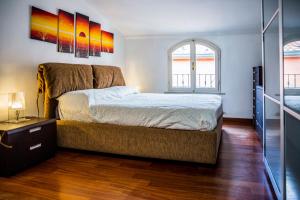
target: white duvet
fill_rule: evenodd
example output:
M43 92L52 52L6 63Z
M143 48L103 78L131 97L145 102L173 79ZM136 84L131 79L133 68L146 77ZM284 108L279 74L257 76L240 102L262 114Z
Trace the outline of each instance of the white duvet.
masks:
M75 91L66 93L58 98L59 104L58 109L61 120L74 120L88 122L94 122L124 125L152 127L172 129L195 130L207 131L212 130L216 127L218 118L222 115L222 101L220 96L216 95L192 94L166 94L140 93L135 90L125 86L118 86L105 89L94 89Z

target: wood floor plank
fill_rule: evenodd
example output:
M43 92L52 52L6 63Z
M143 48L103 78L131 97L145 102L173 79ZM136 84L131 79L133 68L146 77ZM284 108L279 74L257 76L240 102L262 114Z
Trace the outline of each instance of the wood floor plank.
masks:
M271 200L275 198L266 175L262 159L262 149L255 132L249 124L229 121L224 123L223 130L223 134L218 161L215 166L184 162L151 159L130 157L60 149L55 157L9 178L0 178L0 199L70 199L81 200L96 199L161 200L167 200L182 199L189 200L198 199L209 200L213 199L232 200L255 200L266 199Z

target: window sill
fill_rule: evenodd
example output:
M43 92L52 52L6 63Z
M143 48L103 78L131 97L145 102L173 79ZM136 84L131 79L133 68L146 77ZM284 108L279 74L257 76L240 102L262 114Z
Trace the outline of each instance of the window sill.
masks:
M163 93L168 94L211 94L222 95L226 95L226 93L220 92L190 92L176 91L167 91Z

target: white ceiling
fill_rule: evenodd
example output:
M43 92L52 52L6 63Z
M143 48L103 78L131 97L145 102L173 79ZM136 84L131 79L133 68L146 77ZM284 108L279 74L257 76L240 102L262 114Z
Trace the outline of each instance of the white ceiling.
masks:
M98 10L105 18L111 22L113 26L126 36L164 35L189 33L236 32L234 31L253 32L258 32L260 29L260 4L261 0L88 0L94 8Z

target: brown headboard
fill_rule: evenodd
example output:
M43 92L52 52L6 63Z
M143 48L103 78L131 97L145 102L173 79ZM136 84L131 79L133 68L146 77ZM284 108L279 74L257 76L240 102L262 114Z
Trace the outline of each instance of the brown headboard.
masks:
M44 118L57 118L56 110L58 103L56 98L65 93L70 91L87 89L98 88L98 89L103 88L115 86L124 86L125 82L120 67L97 65L69 64L62 63L45 63L39 65L38 70L38 92L44 95Z

